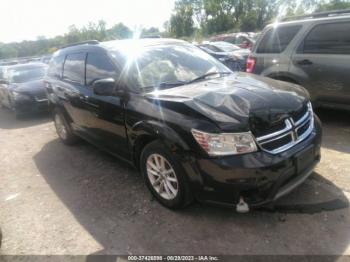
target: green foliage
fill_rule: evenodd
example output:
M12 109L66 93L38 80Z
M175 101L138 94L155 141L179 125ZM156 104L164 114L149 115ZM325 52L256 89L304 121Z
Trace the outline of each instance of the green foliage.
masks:
M350 9L350 0L242 0L176 0L173 14L168 21L164 23L165 32L160 32L158 28L153 28L138 30L138 34L142 36L149 36L160 35L164 37L175 37L189 40L190 41L195 40L199 41L203 39L207 36L223 32L250 31L257 31L262 29L266 24L271 22L275 19L285 16L291 16L300 15L313 12L344 9ZM118 23L107 30L105 21L101 20L96 23L91 22L82 28L78 28L74 25L70 26L66 34L49 39L47 39L43 36L38 36L37 41L25 41L18 43L0 44L0 59L18 57L41 55L54 52L59 47L72 43L94 39L102 41L117 39L131 38L134 32L122 23Z
M133 32L126 26L122 23L119 23L115 25L107 31L108 38L111 40L112 39L123 39L130 38L133 36Z
M318 5L316 9L317 12L328 11L333 10L337 10L350 9L350 1L348 0L336 0L332 1L323 1L319 4Z
M60 47L68 44L95 39L93 40L105 41L109 40L130 38L133 36L133 32L128 27L121 23L115 25L107 30L105 21L101 20L96 23L91 22L81 28L77 28L74 24L68 28L68 32L62 36L58 36L47 40L44 36L38 36L36 41L23 41L19 43L0 44L0 59L33 56L42 55L54 52ZM159 30L154 28L144 29L145 31L149 30L151 32L159 32Z
M198 32L203 36L211 35L223 32L234 31L256 31L260 30L268 23L272 22L274 19L286 16L291 16L300 15L317 11L323 11L350 8L350 0L257 0L177 0L175 6L174 13L171 17L168 32L170 36L181 37L188 36L194 36L198 39ZM195 24L196 30L192 29ZM186 28L191 29L186 31Z
M141 36L145 37L146 36L157 36L161 34L158 28L152 27L148 29L143 29L141 33Z
M188 36L192 35L194 31L193 12L192 1L188 0L182 0L180 1L176 1L175 4L175 14L171 15L169 27L170 34L171 36L180 37Z

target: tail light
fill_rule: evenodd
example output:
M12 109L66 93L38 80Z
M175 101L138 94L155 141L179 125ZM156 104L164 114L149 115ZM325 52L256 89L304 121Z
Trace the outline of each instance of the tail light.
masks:
M255 58L251 56L249 56L246 63L246 72L249 73L253 73L256 62L256 58Z

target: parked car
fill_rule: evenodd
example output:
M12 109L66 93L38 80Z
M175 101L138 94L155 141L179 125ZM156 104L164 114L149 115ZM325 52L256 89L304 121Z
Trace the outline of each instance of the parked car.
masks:
M43 56L40 58L40 62L47 64L49 64L50 61L52 56L50 55L45 55L47 56Z
M310 94L315 106L330 107L344 109L350 109L350 75L346 72L350 72L350 10L340 11L322 13L288 19L277 24L268 25L263 31L261 36L252 51L251 57L247 60L247 71L264 76L302 85L308 90Z
M224 34L215 36L210 38L210 41L214 42L221 41L230 42L228 43L234 44L240 47L240 48L244 48L251 49L255 42L256 41L252 38L246 33L233 33L229 34Z
M0 105L8 108L14 111L17 117L30 113L48 110L48 102L43 80L47 67L47 65L40 63L28 63L28 64L8 66L0 82Z
M227 52L214 45L210 43L203 43L196 46L199 47L199 48L212 56L217 59L224 64L233 71L245 71L245 67L246 61L244 58L239 55L236 55L232 52Z
M307 91L300 86L240 72L234 73L221 63L195 46L184 41L168 39L139 39L114 41L97 43L93 41L60 49L53 55L46 80L46 86L57 132L63 143L72 144L80 137L130 163L140 170L150 191L160 203L169 208L181 208L195 200L235 207L240 213L253 207L270 203L291 191L306 179L320 159L321 127L319 119L314 115Z
M246 63L247 60L249 55L250 55L250 50L241 48L236 45L227 42L221 41L217 41L219 42L211 42L209 43L224 51L232 54L239 59L239 60L241 64L241 68L245 71Z

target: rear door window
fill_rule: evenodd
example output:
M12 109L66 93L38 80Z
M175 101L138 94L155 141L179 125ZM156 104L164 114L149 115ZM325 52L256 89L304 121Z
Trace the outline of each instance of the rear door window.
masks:
M71 54L67 55L64 65L63 75L63 79L74 83L78 83L82 85L86 84L85 83L85 63L86 53L74 53L76 54Z
M270 28L265 34L262 38L257 49L257 53L279 53L283 52L296 35L300 29L302 25L294 25L292 26L279 26L276 28Z
M90 85L95 81L99 79L109 78L113 78L115 77L116 69L114 65L107 56L103 54L93 53L88 53L87 59L86 62L86 83L88 86Z
M350 22L345 22L343 23L337 23L323 24L315 26L310 32L305 39L303 43L303 53L314 54L350 54Z

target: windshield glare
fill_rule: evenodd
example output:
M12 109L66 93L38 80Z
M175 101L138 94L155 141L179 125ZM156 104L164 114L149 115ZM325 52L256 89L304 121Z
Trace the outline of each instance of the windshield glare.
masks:
M46 68L44 67L38 67L36 68L14 69L10 69L8 72L9 83L22 83L36 80L41 79L45 76Z
M124 72L128 79L129 85L133 88L139 91L145 89L158 87L164 84L183 84L211 72L231 72L228 68L206 53L195 46L187 45L173 45L171 46L165 45L163 46L156 46L144 48L137 55L133 54L125 57L126 61L125 65Z

